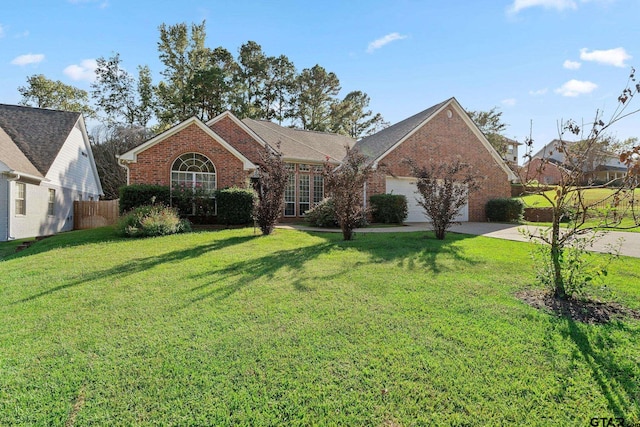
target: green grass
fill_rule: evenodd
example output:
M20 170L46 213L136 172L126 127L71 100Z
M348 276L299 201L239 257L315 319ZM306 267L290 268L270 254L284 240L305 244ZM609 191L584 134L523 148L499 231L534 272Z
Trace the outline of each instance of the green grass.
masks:
M339 234L280 230L268 237L253 236L253 229L225 230L138 240L119 239L108 229L66 233L44 240L0 263L0 425L373 425L588 425L592 417L625 417L628 422L640 420L640 323L626 320L598 326L581 324L533 309L515 298L513 293L534 285L528 244L449 233L444 243L422 233L359 234L354 242L342 242ZM634 308L640 307L640 259L624 258L610 268L609 283L617 299Z
M617 189L605 188L597 188L595 189L587 189L583 191L583 196L586 204L596 203L606 199L612 195ZM520 197L526 207L552 207L551 203L541 194L531 194ZM549 196L552 200L554 196L554 190L550 190L543 193ZM636 196L636 202L640 202L640 198Z

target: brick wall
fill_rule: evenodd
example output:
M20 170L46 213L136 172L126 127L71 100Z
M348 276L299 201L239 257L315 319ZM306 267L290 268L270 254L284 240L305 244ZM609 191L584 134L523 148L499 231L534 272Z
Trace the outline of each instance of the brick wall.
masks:
M226 116L211 125L211 129L229 143L251 161L255 164L259 163L260 157L264 149L258 142L235 122L230 117Z
M251 172L243 170L243 163L223 146L208 135L195 123L167 138L150 148L138 154L136 163L129 164L130 176L130 184L145 184L170 185L170 169L176 158L185 153L194 152L207 156L213 163L216 169L217 188L236 186L246 187Z
M469 221L486 221L485 205L488 200L498 197L510 197L510 185L507 174L491 155L479 139L467 125L456 109L452 107L442 111L419 129L399 146L380 161L394 176L411 176L410 169L403 159L412 159L418 166L427 166L441 161L450 162L458 158L471 164L478 175L486 177L481 183L482 189L470 195L469 204ZM385 178L380 175L370 180L368 184L368 195L386 192ZM453 113L450 119L446 113L449 109Z

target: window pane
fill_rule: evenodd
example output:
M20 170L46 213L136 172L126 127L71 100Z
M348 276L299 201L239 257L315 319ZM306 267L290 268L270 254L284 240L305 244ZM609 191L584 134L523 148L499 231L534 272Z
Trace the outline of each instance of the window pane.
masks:
M324 196L323 176L321 175L316 175L314 176L313 185L313 201L314 205L319 203L323 200Z
M54 215L55 211L55 189L49 189L48 211L48 215Z
M16 183L16 188L15 211L15 215L26 215L26 184L22 183Z
M295 216L295 201L296 203L295 196L296 192L295 181L295 174L289 173L289 179L287 185L285 189L285 209L284 216Z
M310 207L310 175L299 175L299 186L298 184L299 191L299 212L302 216Z

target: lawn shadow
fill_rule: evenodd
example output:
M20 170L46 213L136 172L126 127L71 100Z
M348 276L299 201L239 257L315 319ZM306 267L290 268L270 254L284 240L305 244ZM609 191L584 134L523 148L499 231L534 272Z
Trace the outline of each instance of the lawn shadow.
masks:
M631 413L640 414L640 402L637 398L640 394L640 386L633 371L637 368L630 359L626 367L621 361L622 356L618 354L617 348L620 344L615 340L616 332L622 332L630 335L634 333L626 324L619 320L614 320L604 325L589 325L563 316L553 320L563 327L559 331L563 338L569 340L574 344L571 357L575 361L583 361L590 371L593 387L598 389L605 398L611 414L584 414L586 415L625 418ZM558 357L558 353L553 346L554 339L550 336L546 341L549 353L547 357L551 359ZM560 376L565 377L571 377L574 373L569 368ZM566 388L563 383L561 387L560 396L564 396Z
M190 292L199 292L211 287L211 289L190 299L187 305L193 304L209 298L214 298L219 301L227 298L258 279L275 277L276 273L282 269L300 271L304 268L304 264L338 247L335 242L326 241L321 243L300 248L276 251L262 257L247 259L233 263L219 269L215 269L190 276L189 279L197 280L204 278L212 278L214 279L190 289ZM306 278L302 275L297 275L295 279L291 284L297 291L307 292L313 289L306 284ZM322 277L323 280L330 280L341 275L343 271L336 271ZM231 283L221 286L215 286L228 281Z
M478 260L466 255L464 248L458 243L463 240L477 236L462 234L448 233L444 240L437 240L432 232L412 232L408 233L361 233L356 236L354 248L368 253L374 258L374 262L395 262L397 266L411 270L420 269L436 274L452 270L451 263L463 263L470 266L478 264Z
M583 330L584 325L580 325L572 319L566 319L567 327L566 335L573 341L581 357L590 369L595 383L607 400L609 408L615 417L623 418L631 412L640 413L640 403L637 398L640 394L640 389L631 366L621 366L616 355L616 343L612 336L612 330L626 330L625 325L619 321L612 322L598 329L597 335L591 340ZM635 406L635 411L631 411L629 406Z
M184 260L201 256L209 252L226 248L234 245L238 245L256 238L258 236L236 236L204 244L170 252L156 256L130 259L125 262L106 269L98 270L88 274L84 274L79 278L75 280L71 280L64 284L41 292L14 302L13 304L23 303L73 287L84 284L89 283L94 280L123 277L141 272L161 264L179 262Z

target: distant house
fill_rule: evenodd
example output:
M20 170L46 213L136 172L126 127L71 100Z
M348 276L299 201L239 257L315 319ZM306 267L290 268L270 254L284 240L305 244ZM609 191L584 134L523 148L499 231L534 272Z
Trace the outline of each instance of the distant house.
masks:
M562 177L567 171L573 167L569 165L565 155L558 147L561 141L556 138L547 144L540 150L536 153L523 165L521 174L525 180L536 180L542 184L555 185L561 182ZM586 182L606 183L626 176L627 167L619 160L619 156L613 153L605 151L599 151L591 156L581 167ZM565 141L566 146L570 149L578 142L573 142Z
M283 127L271 122L249 119L240 120L231 113L226 112L205 123L194 117L187 120L118 157L121 165L126 168L129 184L150 184L199 187L212 190L232 186L247 186L266 143L271 147L279 146L290 172L288 184L286 188L283 219L299 219L325 197L322 168L325 161L338 165L346 155L345 147L357 147L375 164L385 163L389 175L373 178L367 185L367 195L389 192L406 195L412 207L408 221L425 221L424 215L416 209L414 180L410 176L403 158L413 158L419 165L460 157L470 163L487 178L482 191L471 196L469 204L461 213L461 220L484 220L484 205L490 198L510 196L509 181L516 178L455 99L451 98L380 132L357 142L349 137L330 133L307 131Z
M78 200L97 200L102 193L102 189L93 157L83 117L79 113L0 104L0 241L53 234L73 229L73 201Z

